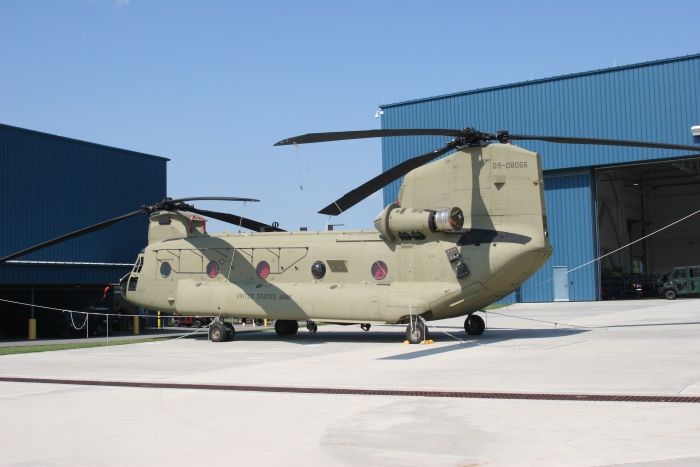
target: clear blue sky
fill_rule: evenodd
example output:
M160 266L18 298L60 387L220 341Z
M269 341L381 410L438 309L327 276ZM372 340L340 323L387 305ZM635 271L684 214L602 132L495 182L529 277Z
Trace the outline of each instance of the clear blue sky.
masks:
M448 1L256 2L109 0L82 1L76 0L32 1L0 1L0 122L26 128L171 158L168 178L169 196L235 196L259 198L262 202L246 207L246 216L265 222L278 221L284 229L323 229L328 218L315 213L332 200L310 170L300 175L295 148L271 146L280 139L303 133L380 128L373 114L381 104L613 66L700 53L697 29L698 1L520 1L484 2ZM334 199L381 172L380 140L307 145L301 148ZM347 228L371 228L374 217L383 208L381 196L376 195L348 211L347 218L333 218ZM199 203L198 207L240 213L242 206L228 203ZM225 229L227 224L213 222L209 231ZM138 207L124 206L125 214Z

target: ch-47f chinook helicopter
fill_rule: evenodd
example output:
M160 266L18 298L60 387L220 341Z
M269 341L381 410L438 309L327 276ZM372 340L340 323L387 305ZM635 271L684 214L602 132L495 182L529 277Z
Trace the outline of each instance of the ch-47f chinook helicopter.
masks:
M231 214L198 209L186 202L200 200L257 201L243 198L203 198L171 199L80 230L0 259L1 263L32 252L107 227L124 219L143 214L149 216L148 245L138 256L132 271L119 282L126 299L137 306L185 315L217 316L209 331L211 340L218 342L234 338L235 330L223 317L276 320L275 329L280 336L296 334L299 321L306 321L309 331L316 332L316 321L361 325L367 331L372 323L407 324L406 337L413 344L427 339L427 321L466 315L464 327L469 335L480 335L486 326L476 312L512 292L544 265L554 251L549 241L540 155L511 144L516 140L538 140L556 143L608 145L698 151L698 147L657 143L581 138L513 135L504 130L493 135L468 128L462 130L440 129L378 130L309 134L282 140L275 146L376 137L395 137L415 135L441 135L455 137L442 148L405 161L350 192L320 211L324 215L337 215L404 175L397 202L387 205L374 221L376 230L344 231L289 231ZM255 232L208 234L204 216L217 219ZM435 161L452 150L453 154Z

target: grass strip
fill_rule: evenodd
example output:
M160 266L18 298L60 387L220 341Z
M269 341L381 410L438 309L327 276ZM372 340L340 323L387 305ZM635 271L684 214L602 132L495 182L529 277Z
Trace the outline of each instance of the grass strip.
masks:
M30 353L52 351L76 349L100 347L119 345L124 345L137 343L152 342L170 339L170 337L159 337L157 338L119 340L92 342L81 342L62 344L33 345L29 346L18 346L0 347L0 356L5 355Z
M107 341L91 342L81 342L62 344L52 344L0 347L0 356L6 355L54 351L75 349L90 348L141 343L164 341L175 339L178 336L165 336L161 337ZM271 329L252 329L248 330L237 330L236 334L252 333L269 331ZM207 334L203 332L198 334L186 335L184 339L193 338L207 339Z

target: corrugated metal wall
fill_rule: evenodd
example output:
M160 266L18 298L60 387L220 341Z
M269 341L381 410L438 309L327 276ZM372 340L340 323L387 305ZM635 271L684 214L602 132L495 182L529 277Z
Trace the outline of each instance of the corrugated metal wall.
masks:
M691 126L700 124L700 54L691 56L515 84L383 106L382 128L456 128L471 127L490 132L507 129L514 134L527 134L655 141L688 145L700 143L690 133ZM604 165L683 156L684 152L663 150L565 145L540 142L517 142L518 146L541 153L545 170ZM399 138L384 138L382 143L383 167L385 171L406 159L443 146L447 137L403 137ZM400 182L395 182L383 191L386 205L395 199Z
M79 229L136 210L142 206L162 200L167 194L167 159L4 125L0 125L0 216L2 220L0 236L0 257ZM99 231L17 259L26 260L105 263L133 263L137 254L147 243L147 218L136 217ZM44 283L99 283L116 280L129 268L65 266L5 265L0 266L0 282L9 283L25 282Z
M700 123L700 54L690 56L502 86L383 106L382 128L453 128L474 127L482 131L495 132L504 128L515 134L524 134L642 140L700 146L700 138L693 138L689 128ZM618 164L636 161L672 158L689 155L681 151L567 145L539 142L516 142L519 146L541 153L546 180L545 187L551 239L555 249L553 257L533 278L521 287L522 301L548 301L553 299L551 280L551 265L565 265L571 268L592 260L596 238L591 189L592 180L589 171L583 175L557 176L547 171ZM448 137L403 137L382 139L383 169L388 169L410 158L441 147ZM571 274L570 300L595 300L597 293L596 268L592 265ZM384 189L384 204L395 201L400 184L400 179ZM514 294L501 301L515 302Z

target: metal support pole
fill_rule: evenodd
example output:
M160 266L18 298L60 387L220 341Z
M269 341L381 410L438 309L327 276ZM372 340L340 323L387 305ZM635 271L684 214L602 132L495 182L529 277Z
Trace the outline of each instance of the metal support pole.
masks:
M28 340L36 340L36 321L34 312L35 298L35 289L34 284L32 284L31 293L31 311L30 318L28 324Z
M139 324L140 324L138 315L134 315L136 316L133 316L133 326L134 334L136 335L140 334Z

